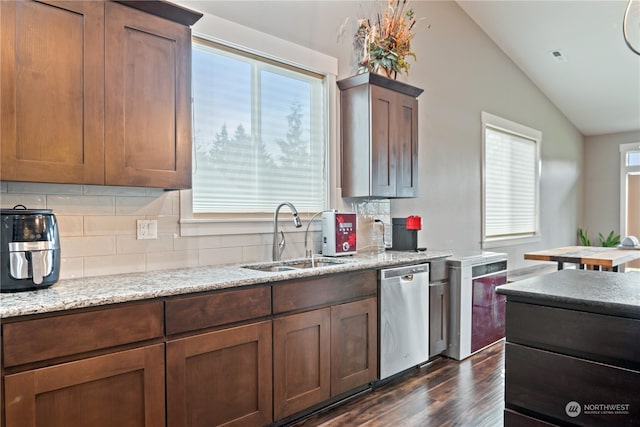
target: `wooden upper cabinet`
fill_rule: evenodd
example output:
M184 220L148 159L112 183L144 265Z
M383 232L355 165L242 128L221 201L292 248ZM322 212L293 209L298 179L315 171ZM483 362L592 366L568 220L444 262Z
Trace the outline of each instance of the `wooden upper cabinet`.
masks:
M105 72L105 85L106 183L112 185L123 185L174 188L189 188L191 184L191 109L190 105L191 32L189 27L115 3L107 2L106 7Z
M414 97L396 93L397 111L395 131L396 142L395 146L396 184L396 197L417 197L418 183L418 101Z
M416 98L422 93L421 89L373 74L362 74L337 82L341 92L342 173L342 197L373 197L388 198L417 197L418 179L418 102Z
M138 186L168 188L189 188L191 184L191 32L189 24L195 22L201 15L167 2L131 2L131 7L109 1L14 1L0 3L2 53L0 59L2 100L0 105L2 157L0 180Z
M0 179L7 180L43 182L100 184L104 182L104 67L104 5L100 2L55 1L37 2L26 1L4 2L0 3L0 40L2 47L0 60L1 90L0 119L1 160Z

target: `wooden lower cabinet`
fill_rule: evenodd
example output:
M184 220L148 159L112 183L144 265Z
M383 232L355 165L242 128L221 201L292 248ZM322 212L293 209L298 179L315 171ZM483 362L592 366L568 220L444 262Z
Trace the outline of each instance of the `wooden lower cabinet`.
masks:
M274 320L274 419L280 419L313 406L331 398L369 383L376 378L377 364L377 298L366 299L282 317Z
M121 426L142 427L156 427L165 425L164 344L158 344L27 371L5 376L5 413L6 427L34 427L38 426L57 427L80 426L105 427Z
M274 320L273 328L274 338L274 419L280 419L324 401L330 397L330 350L331 338L330 333L331 309L327 308L286 316Z
M260 286L118 305L108 307L3 320L0 347L3 382L0 386L0 427L165 427L264 426L319 408L367 387L377 375L377 305L375 272L369 271L304 280L294 280L272 287Z
M272 338L271 321L265 321L168 341L166 350L167 394L167 427L209 427L221 425L230 426L242 425L259 426L272 423Z
M331 395L334 396L351 390L376 379L377 371L377 301L375 297L344 304L331 307Z

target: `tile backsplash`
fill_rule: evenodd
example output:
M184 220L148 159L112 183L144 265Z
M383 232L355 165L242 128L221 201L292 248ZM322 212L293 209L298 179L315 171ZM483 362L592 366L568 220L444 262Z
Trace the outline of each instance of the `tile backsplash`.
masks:
M271 260L272 233L188 237L180 236L179 219L179 192L135 187L114 187L85 185L0 182L0 208L11 208L19 203L33 209L52 209L58 222L61 251L61 279L152 271L165 269L264 261ZM370 201L352 201L352 210L358 214L358 252L371 252L379 249L381 225L373 220L382 219L385 223L385 231L391 233L389 200L374 200ZM307 224L303 215L303 229L287 232L287 246L283 259L304 256L304 230ZM157 240L136 240L136 224L139 219L157 219ZM316 253L320 251L320 232L317 226L309 232L310 244Z
M392 227L390 209L390 200L386 199L349 199L353 212L357 213L358 225L357 232L358 252L371 252L382 251L386 247L391 247Z

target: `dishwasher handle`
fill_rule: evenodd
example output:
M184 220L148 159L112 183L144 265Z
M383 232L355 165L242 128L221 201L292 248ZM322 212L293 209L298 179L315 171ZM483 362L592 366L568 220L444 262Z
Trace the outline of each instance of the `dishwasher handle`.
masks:
M412 278L407 280L413 280L413 275L425 274L429 274L429 264L419 264L388 269L384 269L380 270L380 276L382 280L396 277L400 277L411 276Z

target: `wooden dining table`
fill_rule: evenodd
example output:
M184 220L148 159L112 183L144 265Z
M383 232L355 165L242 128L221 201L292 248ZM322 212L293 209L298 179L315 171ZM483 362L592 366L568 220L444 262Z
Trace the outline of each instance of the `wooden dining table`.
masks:
M524 259L529 260L550 261L557 262L558 270L562 270L565 263L577 264L580 269L602 270L603 269L618 272L619 266L626 263L640 258L640 250L636 249L624 249L616 247L569 246L563 247L532 252L524 253Z

